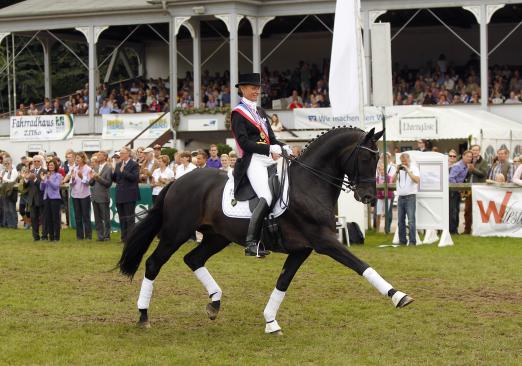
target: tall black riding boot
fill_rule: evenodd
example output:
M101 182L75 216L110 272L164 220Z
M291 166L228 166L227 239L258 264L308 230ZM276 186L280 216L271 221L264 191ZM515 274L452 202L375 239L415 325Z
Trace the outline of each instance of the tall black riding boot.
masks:
M260 198L259 202L254 210L250 221L246 238L245 256L252 256L263 257L269 254L269 252L265 250L258 248L258 245L260 238L263 221L269 210L269 206L264 198Z

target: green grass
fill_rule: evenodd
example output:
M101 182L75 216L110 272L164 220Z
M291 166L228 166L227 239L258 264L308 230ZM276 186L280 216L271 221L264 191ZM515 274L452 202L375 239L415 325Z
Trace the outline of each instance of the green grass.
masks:
M62 243L32 242L29 231L1 229L0 237L0 364L123 365L271 364L298 365L522 365L522 240L462 236L455 238L455 247L378 248L377 244L388 243L392 237L370 234L366 245L352 247L353 252L368 262L397 288L412 295L417 301L405 309L394 309L389 299L382 297L363 279L329 258L313 254L297 274L279 311L278 320L284 331L283 337L265 335L262 312L275 283L285 257L276 253L263 261L244 257L240 247L232 245L207 263L209 269L224 291L221 313L215 322L208 320L204 308L208 300L205 291L182 261L182 257L193 245L187 244L165 265L156 282L150 313L153 328L145 331L134 326L137 319L136 301L143 272L143 265L133 283L111 270L119 258L121 245L117 243L76 242L72 231L65 230Z

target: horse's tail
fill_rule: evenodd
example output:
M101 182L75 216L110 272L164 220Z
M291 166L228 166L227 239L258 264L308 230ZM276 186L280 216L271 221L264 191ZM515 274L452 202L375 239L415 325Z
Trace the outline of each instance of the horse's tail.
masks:
M164 187L158 196L154 205L149 211L145 218L138 222L133 231L129 234L126 242L124 246L122 254L117 266L122 274L132 279L138 269L144 255L155 237L161 230L163 218L163 210L164 200L171 183Z

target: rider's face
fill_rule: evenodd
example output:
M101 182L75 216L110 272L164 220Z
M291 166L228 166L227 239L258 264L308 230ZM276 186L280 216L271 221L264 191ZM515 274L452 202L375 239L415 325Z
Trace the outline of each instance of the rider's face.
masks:
M260 86L250 85L241 85L240 88L244 98L254 102L258 100L257 99L261 91L261 87Z

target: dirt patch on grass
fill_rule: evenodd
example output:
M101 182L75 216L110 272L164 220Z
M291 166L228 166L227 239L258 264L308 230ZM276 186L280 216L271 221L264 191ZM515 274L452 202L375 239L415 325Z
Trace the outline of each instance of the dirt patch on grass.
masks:
M487 318L510 317L522 315L522 312L519 307L522 302L522 289L514 289L502 291L501 289L483 288L478 289L456 289L452 292L451 290L446 292L442 297L450 300L464 303L466 308L478 316Z

